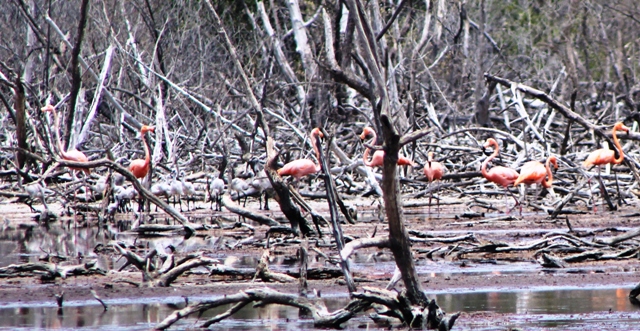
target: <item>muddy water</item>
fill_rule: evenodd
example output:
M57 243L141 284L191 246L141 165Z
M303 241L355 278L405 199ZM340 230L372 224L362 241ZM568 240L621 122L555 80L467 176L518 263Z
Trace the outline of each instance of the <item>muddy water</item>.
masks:
M466 318L463 314L459 330L503 330L507 327L547 330L588 329L603 329L601 325L633 325L640 322L640 308L632 305L626 297L629 288L602 288L597 290L574 289L532 290L512 292L483 292L444 294L435 294L436 300L443 309L450 312L458 311L471 313ZM36 328L86 330L108 328L112 330L146 330L162 320L174 310L184 306L184 299L179 296L138 300L106 300L110 308L106 311L93 301L69 301L60 311L49 302L35 303L20 307L15 303L0 305L0 329L23 330ZM272 305L256 309L248 307L213 327L216 330L299 330L312 328L312 320L299 318L298 310L290 307ZM179 322L178 329L191 327L230 308L228 306L209 311L199 318L193 317ZM329 310L335 310L345 305L349 298L341 295L324 298ZM500 323L494 318L485 321L472 316L480 312L492 312L512 315ZM377 328L363 314L348 323L349 328L364 327ZM194 302L199 298L190 298Z

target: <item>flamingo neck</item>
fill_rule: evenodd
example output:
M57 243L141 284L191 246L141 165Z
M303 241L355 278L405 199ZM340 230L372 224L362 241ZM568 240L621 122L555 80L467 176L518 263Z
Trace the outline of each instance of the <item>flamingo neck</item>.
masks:
M546 170L548 178L547 179L547 180L542 182L542 186L546 188L550 188L552 185L553 178L553 174L551 170L550 165L551 158L548 158L545 165Z
M321 167L319 163L320 157L320 151L319 151L316 143L316 139L317 135L315 131L314 130L311 134L311 140L313 149L316 155L317 160L315 163L314 161L316 172L320 171Z
M67 153L63 147L61 140L59 129L60 125L60 117L56 109L53 111L54 119L54 133L59 151L63 158L66 158Z
M486 169L489 162L494 159L498 155L499 151L499 147L497 144L493 143L491 144L494 148L494 152L482 163L481 172L482 174L485 178L488 177L488 173Z
M365 165L366 166L372 166L372 161L368 161L368 159L371 149L367 147L363 155L363 162ZM373 136L370 142L369 143L370 145L374 145L376 143L377 137L375 131L371 131L372 136Z
M145 166L148 166L150 162L150 153L149 149L148 144L145 137L147 133L143 133L141 132L143 142L145 151L145 157L144 162L145 160Z
M615 147L618 149L619 154L619 158L614 158L613 163L616 164L621 164L624 159L624 155L622 147L618 139L617 134L617 129L619 128L614 128L613 132L612 133L613 138Z

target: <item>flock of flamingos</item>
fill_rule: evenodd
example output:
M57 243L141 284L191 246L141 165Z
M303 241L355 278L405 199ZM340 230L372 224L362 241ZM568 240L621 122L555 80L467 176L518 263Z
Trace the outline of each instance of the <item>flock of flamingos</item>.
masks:
M530 185L535 184L550 189L553 179L553 175L550 167L551 163L557 169L557 161L555 156L549 156L544 164L538 161L532 161L525 163L518 173L517 169L501 166L495 166L487 170L488 165L500 152L498 143L494 138L487 138L483 148L493 147L493 153L482 163L481 170L482 176L488 180L504 188L505 192L505 206L508 193L514 198L516 206L520 205L520 214L523 210L518 200L508 188L522 184ZM620 164L624 158L624 154L617 136L618 131L629 132L629 128L619 121L613 126L612 135L619 156L616 158L613 150L603 148L591 152L582 165L587 168L598 167L598 176L602 165L611 164ZM280 176L292 176L297 180L320 171L320 165L312 160L308 159L299 159L287 163L277 171ZM42 112L50 112L54 114L56 142L61 157L65 160L80 162L88 162L87 155L75 149L65 151L62 144L59 131L60 117L54 106L48 105L42 108ZM145 158L131 161L128 169L137 178L141 180L147 176L150 166L150 153L148 144L145 138L146 132L154 132L154 127L144 125L141 129L141 137L143 141L145 153ZM423 169L427 181L431 182L442 179L446 168L440 163L434 160L434 153L429 151L427 161ZM369 161L371 149L367 147L363 155L363 163L370 167L381 167L383 163L384 150L376 150ZM170 196L175 187L167 183L158 183L152 187L151 191L158 195ZM218 197L225 190L225 183L221 178L215 178L208 188ZM240 178L234 178L228 188L239 193L245 192L250 184L246 184ZM370 145L375 145L377 137L375 131L369 127L365 127L360 137L362 141L371 135ZM194 194L193 185L183 180L179 190L181 194ZM403 165L418 166L414 162L399 154L397 165ZM270 184L266 179L251 184L259 187L258 192L264 191ZM317 137L324 137L319 128L314 128L310 134L312 141ZM132 188L128 191L123 191L118 194L129 194L131 199L135 192ZM81 171L90 174L90 169L82 168L71 168L72 170ZM315 152L319 160L319 152L316 146L312 144ZM174 180L177 174L173 174Z

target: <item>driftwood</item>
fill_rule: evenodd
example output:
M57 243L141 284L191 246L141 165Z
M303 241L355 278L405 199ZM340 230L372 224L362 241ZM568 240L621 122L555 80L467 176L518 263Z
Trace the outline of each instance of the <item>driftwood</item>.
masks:
M389 247L389 236L380 236L382 237L368 238L364 238L351 241L345 245L343 249L340 252L341 259L344 261L348 260L348 259L357 249L370 247L385 248Z
M259 261L253 280L259 277L263 282L267 282L274 281L282 283L291 283L297 281L294 277L281 273L274 272L269 269L269 262L270 252L267 248L263 253Z
M302 230L302 235L307 236L312 234L313 230L308 226L308 222L302 215L299 208L291 201L291 194L288 187L277 173L275 167L278 155L275 151L274 146L274 142L272 138L268 136L267 141L267 161L265 165L265 171L271 182L273 188L276 193L276 200L280 206L281 210L290 222L294 234L298 235Z
M145 258L143 258L114 242L112 246L128 260L125 266L129 265L133 265L142 272L143 277L143 281L140 283L130 281L128 282L140 287L167 287L185 272L197 267L210 265L219 263L218 260L200 256L197 254L191 254L186 256L178 261L174 261L173 253L165 257L165 261L161 267L157 267L151 260L158 254L156 250L150 251Z
M548 268L565 268L567 267L567 263L561 259L551 255L544 253L541 255L542 261L539 261L542 266Z
M251 280L256 274L256 270L243 269L239 269L223 265L224 264L216 264L208 267L209 271L209 276L215 279L232 279L237 280L241 279L246 280ZM311 268L307 269L307 280L318 280L339 278L343 276L342 271L337 268L330 268ZM300 271L288 271L282 274L298 279L301 277Z
M601 244L613 246L630 239L640 236L640 228L633 230L611 238L607 238L597 239L596 242Z
M314 327L321 328L339 328L341 324L352 318L355 314L369 307L373 303L387 307L387 312L404 321L410 323L406 318L413 317L413 313L407 305L408 302L404 294L386 290L368 287L364 287L364 292L356 292L352 295L359 299L350 301L345 307L334 312L328 312L322 301L309 299L293 294L279 292L269 288L250 289L234 294L190 304L183 309L175 311L161 322L154 326L154 330L165 330L179 320L193 314L198 313L224 305L233 305L229 310L203 323L202 327L206 327L230 316L240 308L252 302L256 302L258 306L266 304L278 304L296 307L308 311L314 322ZM426 320L430 322L424 325L431 329L450 330L459 314L455 314L446 317L435 303L435 300L431 300L425 311Z
M135 232L141 234L147 234L167 232L178 232L184 230L184 226L180 225L153 224L140 224L129 231ZM204 224L194 224L193 229L196 230L206 230L210 227Z
M358 312L365 308L359 300L350 302L346 307L330 314L321 301L315 301L293 294L283 293L267 288L261 288L259 289L250 289L234 294L190 304L186 307L173 313L167 317L161 322L154 326L154 330L163 330L169 327L180 319L195 313L199 313L210 309L224 305L235 304L230 311L237 311L237 304L241 303L244 305L254 302L261 304L271 303L291 306L307 310L313 318L315 327L335 328L352 317ZM215 317L210 320L206 326L216 322L232 314L224 313L219 317Z
M248 209L240 207L239 205L233 202L228 194L222 195L221 201L222 205L230 211L241 216L255 221L260 224L270 226L280 226L280 223L273 219L263 215L255 213Z
M40 276L41 279L49 281L59 277L64 279L71 276L107 275L106 271L101 269L96 266L96 261L92 260L83 264L73 265L61 265L53 263L36 263L14 264L1 268L0 269L0 278L27 277Z
M327 192L331 223L333 236L338 250L342 251L345 245L345 241L337 210L339 198L338 197L333 179L329 171L327 159L330 151L328 148L326 158L323 153L318 153L319 160L324 177L325 188ZM344 256L341 254L340 266L344 274L345 282L350 293L354 293L357 289L350 270L348 256ZM315 136L315 141L311 141L315 146L316 150L322 151L322 148L319 137ZM345 212L345 217L349 218L348 213Z

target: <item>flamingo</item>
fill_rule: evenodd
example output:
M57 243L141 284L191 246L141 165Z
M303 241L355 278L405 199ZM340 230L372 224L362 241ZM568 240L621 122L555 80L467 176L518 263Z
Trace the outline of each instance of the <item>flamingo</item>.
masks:
M434 152L428 152L427 157L427 164L425 164L423 169L424 173L427 178L428 182L431 183L436 180L441 180L443 175L445 171L445 167L439 162L433 160ZM433 191L430 192L429 207L429 211L430 213L430 208L433 195ZM439 198L438 200L438 211L439 209Z
M545 165L538 161L530 161L524 164L521 169L520 174L516 181L514 183L514 187L522 183L528 185L536 184L540 185L545 188L551 188L553 180L553 174L550 168L550 163L552 163L556 169L558 168L557 161L555 156L549 156L546 161ZM548 179L544 179L548 176Z
M598 176L601 183L601 166L608 164L620 164L624 159L624 153L621 145L618 139L617 135L617 131L624 131L628 133L630 129L621 122L617 122L614 126L612 130L612 134L615 146L619 153L619 157L615 159L615 154L613 150L606 149L602 148L596 150L590 153L586 160L582 163L585 168L590 168L594 166L598 166ZM595 203L593 207L594 212L596 212L596 208ZM590 178L589 180L589 186L590 184ZM601 187L601 190L605 189Z
M48 104L44 107L40 109L44 112L52 112L54 116L54 128L58 149L63 160L78 162L88 162L88 159L86 155L72 147L71 150L65 151L65 150L61 141L59 129L60 125L60 118L58 113L53 105ZM87 168L81 168L69 167L73 171L80 171L84 172L88 176L91 172L91 170ZM83 182L85 182L85 201L88 200L88 195L86 183L86 175L83 179ZM76 192L74 189L74 201L76 197ZM72 176L75 182L75 176L72 171Z
M301 178L311 174L317 173L321 169L320 165L309 159L299 159L290 162L286 164L281 168L277 170L278 175L283 176L288 175L293 176L296 180L300 180ZM315 138L317 137L323 138L324 136L319 128L314 128L310 135L312 146L315 152L318 159L319 159L319 152L316 146L315 142Z
M519 173L515 170L511 168L500 166L496 166L487 171L486 169L489 162L499 155L499 146L496 140L492 138L488 138L483 147L486 148L493 146L494 152L482 163L481 172L484 178L492 182L501 186L505 189L505 207L507 204L507 193L511 195L514 199L516 204L514 207L520 204L516 197L509 191L508 187L512 185L519 177ZM506 208L505 213L509 213L510 209ZM520 213L522 213L522 208L520 205Z
M366 166L373 167L379 167L383 165L383 161L385 153L383 150L376 150L373 154L371 161L368 161L368 157L370 153L370 148L366 148L366 149L363 155L363 162ZM370 127L364 127L363 131L359 137L362 140L366 139L367 136L372 135L372 140L368 143L372 145L376 143L377 136L374 130ZM397 165L404 165L417 166L414 162L407 158L399 154L398 157Z
M131 161L129 167L129 171L133 173L136 178L140 179L146 177L149 171L150 160L150 156L149 147L144 135L148 132L154 132L156 128L149 126L143 125L140 131L142 140L144 145L145 153L145 159L138 159Z
M61 156L64 160L78 162L88 162L87 156L83 153L73 148L71 150L65 151L62 144L59 131L60 122L60 118L58 113L53 105L49 104L44 107L40 109L44 112L52 112L54 116L54 122L55 120L54 128L56 136L57 145ZM70 169L83 172L88 175L91 173L90 169L86 168L70 168Z
M619 122L614 125L612 132L615 147L618 149L619 154L619 158L615 158L614 151L612 150L601 148L591 152L587 158L583 163L584 167L589 168L593 166L598 166L599 173L602 165L611 164L620 164L624 159L624 153L620 143L617 136L617 131L624 131L628 133L630 129L621 122Z

